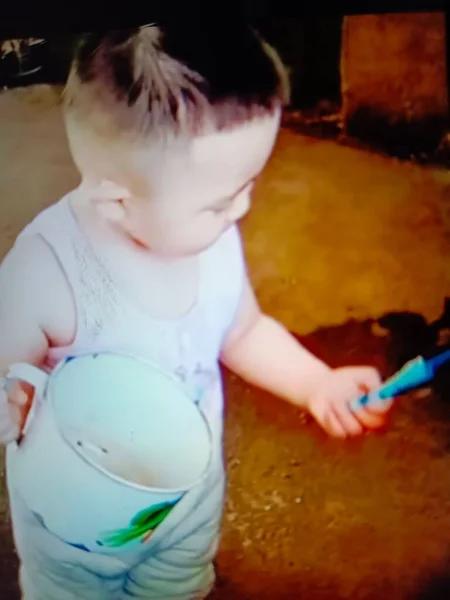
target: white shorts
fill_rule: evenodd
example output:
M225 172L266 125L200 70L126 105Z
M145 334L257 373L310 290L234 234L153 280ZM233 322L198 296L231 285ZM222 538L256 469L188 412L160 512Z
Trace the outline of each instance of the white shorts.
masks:
M13 452L9 452L7 459L8 484L14 539L21 563L20 572L20 583L24 600L127 600L131 598L153 600L201 600L208 595L214 584L214 570L212 562L217 551L224 500L225 476L221 457L213 462L209 474L201 485L186 494L155 532L147 544L139 553L109 556L84 551L67 544L49 532L25 505L18 490L13 488Z

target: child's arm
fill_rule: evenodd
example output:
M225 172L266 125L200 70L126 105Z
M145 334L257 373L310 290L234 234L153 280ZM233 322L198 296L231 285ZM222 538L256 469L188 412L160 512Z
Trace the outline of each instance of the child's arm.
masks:
M381 384L378 373L370 367L357 367L333 370L302 347L284 327L274 320L261 312L249 282L247 280L237 318L225 341L221 357L223 363L234 372L250 383L310 411L315 418L330 435L338 436L357 435L363 431L363 427L374 428L382 425L384 413L389 409L390 402L371 409L363 409L354 414L349 406L350 402L364 392Z
M39 238L31 237L20 241L6 257L0 265L0 376L5 375L9 366L15 362L27 362L39 366L47 353L50 339L57 339L67 334L71 324L67 320L67 304L70 299L63 275L58 264L44 241ZM28 396L22 387L16 390L7 400L4 391L0 391L0 443L7 443L16 438L24 419ZM66 319L62 319L65 311Z

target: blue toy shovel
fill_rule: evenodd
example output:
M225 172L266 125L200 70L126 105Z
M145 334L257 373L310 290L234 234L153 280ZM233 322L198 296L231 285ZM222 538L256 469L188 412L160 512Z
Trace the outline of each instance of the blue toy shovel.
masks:
M363 407L368 405L373 402L378 402L399 396L423 385L431 381L434 377L438 369L444 364L450 361L450 349L429 359L425 359L420 356L408 362L379 388L359 398L351 404L351 408L356 411Z

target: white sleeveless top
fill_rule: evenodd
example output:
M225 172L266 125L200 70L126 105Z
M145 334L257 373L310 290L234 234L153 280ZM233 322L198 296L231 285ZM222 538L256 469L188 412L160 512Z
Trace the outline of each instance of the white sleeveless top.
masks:
M69 347L51 347L43 366L50 370L63 358L85 352L108 350L127 353L146 359L178 378L194 402L198 402L217 434L221 435L222 427L223 396L218 358L225 336L233 322L241 296L245 274L245 263L239 231L236 226L231 227L209 248L200 254L200 280L197 304L182 318L171 320L154 320L129 303L85 236L70 206L68 195L38 215L22 232L19 237L40 234L53 251L66 275L73 292L76 308L77 329L75 339Z

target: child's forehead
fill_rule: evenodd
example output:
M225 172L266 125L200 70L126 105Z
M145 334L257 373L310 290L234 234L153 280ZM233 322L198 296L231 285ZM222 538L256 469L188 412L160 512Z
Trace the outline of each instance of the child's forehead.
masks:
M148 155L149 178L153 180L160 179L169 187L177 186L182 181L184 185L189 182L197 183L200 178L205 185L221 185L222 180L234 180L247 179L256 175L263 167L271 153L279 125L279 115L268 116L234 128L193 138L184 143L179 141L160 149L159 155L154 153ZM156 161L154 165L150 164L152 160Z
M270 155L276 135L277 127L276 123L267 121L247 128L238 128L197 138L185 150L185 154L171 160L170 154L157 175L158 182L153 179L150 184L159 188L162 200L170 196L183 198L184 203L190 200L196 205L202 206L205 202L207 203L234 195L243 185L260 173Z
M279 125L279 114L274 114L235 126L233 129L210 133L193 139L190 149L190 158L195 163L204 163L226 159L234 159L238 156L240 161L253 158L257 159L271 150Z

